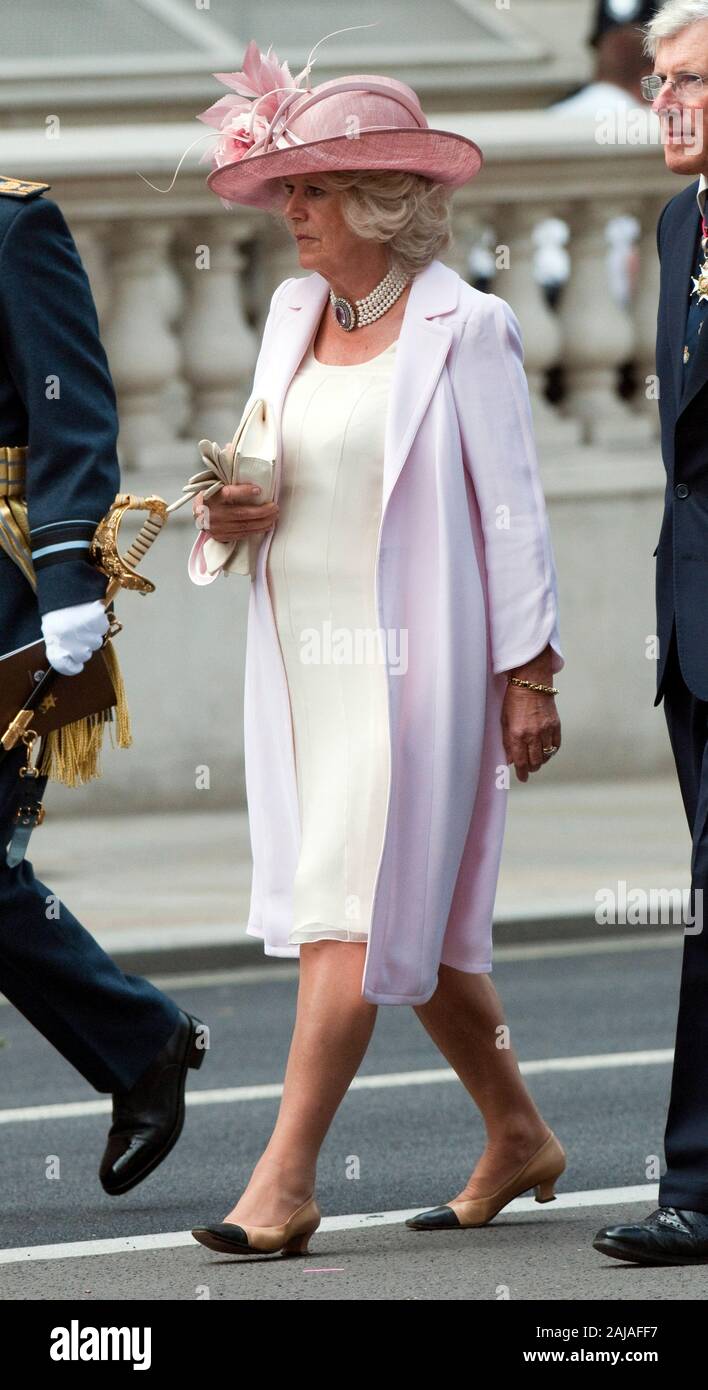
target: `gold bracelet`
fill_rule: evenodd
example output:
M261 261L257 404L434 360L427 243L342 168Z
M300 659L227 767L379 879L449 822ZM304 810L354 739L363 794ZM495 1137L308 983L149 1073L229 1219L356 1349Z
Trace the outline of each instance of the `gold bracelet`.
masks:
M559 693L559 688L539 683L535 683L511 676L507 676L507 683L552 695Z

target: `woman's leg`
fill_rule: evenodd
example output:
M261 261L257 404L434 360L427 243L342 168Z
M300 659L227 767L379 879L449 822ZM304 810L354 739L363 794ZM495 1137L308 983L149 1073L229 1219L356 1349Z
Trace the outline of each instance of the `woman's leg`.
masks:
M504 1045L505 1024L500 999L487 973L473 974L441 965L437 990L425 1005L415 1007L415 1011L434 1042L453 1068L480 1110L487 1130L487 1145L469 1181L460 1196L470 1198L488 1196L513 1175L544 1141L550 1133L523 1081L513 1049Z
M317 1158L329 1126L365 1054L375 1023L377 1008L362 997L361 991L366 943L325 940L301 945L297 1012L288 1059L281 1102L275 1127L240 1199L224 1220L262 1225L281 1225L314 1190Z

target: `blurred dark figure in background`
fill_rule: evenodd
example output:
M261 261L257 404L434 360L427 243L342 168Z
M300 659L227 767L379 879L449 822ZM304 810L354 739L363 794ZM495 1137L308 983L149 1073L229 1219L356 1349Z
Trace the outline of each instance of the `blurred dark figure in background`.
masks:
M652 71L652 63L644 53L641 26L651 20L659 7L660 0L599 0L588 41L596 50L593 80L549 107L547 112L553 116L592 116L610 111L630 110L642 104L640 79ZM636 241L639 225L632 226L633 219L617 218L608 223L608 239L612 248L608 256L609 288L614 298L624 306L630 305L638 268ZM538 256L536 275L551 306L556 307L567 277L567 256L561 249L554 255L558 237L557 219L549 219L536 230L547 254ZM631 398L637 389L632 362L621 365L618 386L622 397ZM556 367L548 373L547 398L553 402L561 400L564 394L562 368Z

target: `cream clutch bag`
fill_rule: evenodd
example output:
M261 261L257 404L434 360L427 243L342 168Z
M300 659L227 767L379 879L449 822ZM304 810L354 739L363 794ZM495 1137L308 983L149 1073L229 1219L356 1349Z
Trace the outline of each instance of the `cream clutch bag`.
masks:
M255 483L262 489L256 500L258 504L274 501L277 448L277 432L273 410L265 399L259 398L247 404L231 444L222 449L214 442L202 439L198 445L205 468L190 479L183 490L185 494L180 503L202 491L205 502L226 484ZM210 584L221 573L255 576L259 548L267 533L261 532L230 542L219 542L202 530L195 542L189 558L188 568L190 577L196 584Z

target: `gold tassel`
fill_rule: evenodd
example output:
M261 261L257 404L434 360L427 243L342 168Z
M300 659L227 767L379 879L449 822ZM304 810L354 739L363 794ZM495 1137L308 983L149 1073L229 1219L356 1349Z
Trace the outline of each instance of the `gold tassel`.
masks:
M125 688L116 653L110 640L102 649L116 698L116 706L100 713L92 715L53 731L46 736L39 766L40 774L71 787L101 777L100 758L106 725L110 729L112 747L128 748L133 744ZM2 498L0 502L0 548L18 565L36 593L36 579L31 560L29 524L26 499ZM115 712L116 738L112 735Z
M123 678L112 642L108 642L102 651L116 695L115 719L116 731L115 740L113 732L114 710L110 709L64 726L47 735L39 770L41 774L72 788L101 776L100 759L106 725L109 729L113 747L129 748L133 741Z
M116 696L116 729L117 747L122 748L127 748L131 746L133 741L126 693L122 673L119 665L118 658L112 643L109 640L103 650L103 654L114 689Z

